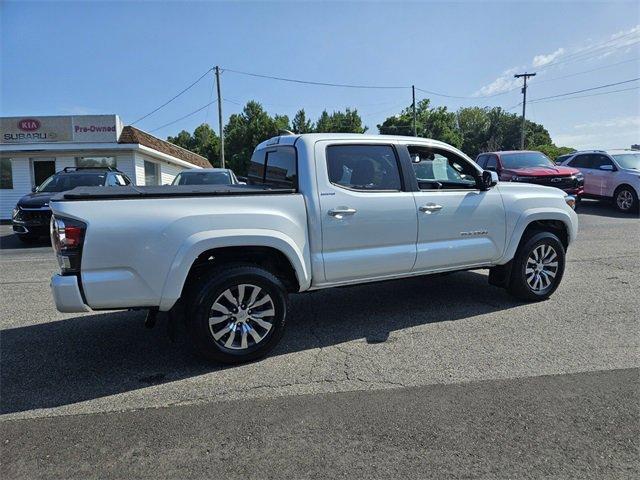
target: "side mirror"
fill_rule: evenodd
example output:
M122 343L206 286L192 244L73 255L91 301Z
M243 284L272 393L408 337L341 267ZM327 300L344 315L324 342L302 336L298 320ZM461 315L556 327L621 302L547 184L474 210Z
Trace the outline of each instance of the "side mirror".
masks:
M37 191L37 186L34 186L31 188L31 192L34 193Z
M599 169L605 171L614 171L614 169L613 165L607 164L603 165L600 165Z
M481 190L485 191L496 185L498 181L498 176L496 172L492 171L484 170L481 177L480 182L481 183L480 188Z

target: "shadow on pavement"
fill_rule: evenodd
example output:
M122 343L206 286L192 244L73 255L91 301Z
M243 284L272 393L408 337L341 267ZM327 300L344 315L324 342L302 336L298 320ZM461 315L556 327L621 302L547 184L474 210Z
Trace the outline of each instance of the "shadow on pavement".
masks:
M0 250L23 250L36 248L50 246L51 244L48 237L42 237L31 243L22 242L17 235L12 232L10 227L3 226L0 232Z
M612 201L583 199L577 207L576 212L580 215L600 216L604 217L626 219L638 218L638 213L623 213L617 210Z
M208 364L191 353L183 331L176 343L171 343L166 334L166 324L160 321L152 331L143 327L144 312L124 311L89 315L0 331L0 355L1 413L17 412L41 408L56 407L125 392L218 371L230 367ZM284 337L270 356L279 355L338 344L363 338L369 343L385 342L391 333L419 325L462 319L512 308L520 304L501 289L489 286L485 275L473 272L462 272L446 276L418 277L409 279L320 291L293 296L290 320Z

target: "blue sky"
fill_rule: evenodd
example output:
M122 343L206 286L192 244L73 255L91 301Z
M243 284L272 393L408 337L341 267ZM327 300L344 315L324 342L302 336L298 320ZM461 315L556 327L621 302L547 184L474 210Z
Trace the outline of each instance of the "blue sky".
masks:
M538 71L538 76L530 82L529 100L640 77L640 4L636 2L392 2L388 3L164 2L3 2L1 6L1 110L3 116L97 113L118 113L127 124L159 106L216 64L230 69L323 82L400 86L411 85L448 95L470 97L462 99L428 95L434 104L456 109L467 105L502 106L520 112L521 93L511 77L515 71ZM616 93L527 104L527 117L546 126L557 144L585 148L615 148L640 142L640 81L581 94L585 95L625 89ZM237 112L248 99L258 99L270 113L293 114L302 106L313 119L324 109L357 108L372 132L377 132L376 125L411 102L411 89L363 90L302 85L249 77L226 71L222 75L224 117ZM217 128L216 105L167 127L157 128L197 109L212 100L213 76L209 75L188 92L136 125L163 138L207 121ZM486 99L477 96L506 92Z

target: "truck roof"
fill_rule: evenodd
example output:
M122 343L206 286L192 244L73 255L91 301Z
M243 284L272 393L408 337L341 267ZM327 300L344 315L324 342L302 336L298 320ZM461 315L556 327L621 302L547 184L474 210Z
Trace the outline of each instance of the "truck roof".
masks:
M370 134L346 133L310 133L308 134L280 135L264 141L256 146L256 150L263 149L275 145L293 145L299 140L312 144L318 141L329 140L335 140L376 141L388 141L408 143L417 143L432 146L442 146L448 148L455 148L450 145L440 141L428 138L407 136Z

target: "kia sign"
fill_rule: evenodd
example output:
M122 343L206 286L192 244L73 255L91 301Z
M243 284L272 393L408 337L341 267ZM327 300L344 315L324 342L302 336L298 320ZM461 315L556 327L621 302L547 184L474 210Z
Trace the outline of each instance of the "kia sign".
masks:
M57 142L116 143L123 126L116 115L78 115L74 116L17 117L0 118L0 143L11 144L50 143Z
M41 125L40 121L39 121L35 119L23 119L18 122L18 127L19 129L24 131L29 132L35 131L39 129Z

